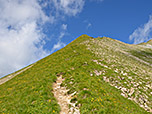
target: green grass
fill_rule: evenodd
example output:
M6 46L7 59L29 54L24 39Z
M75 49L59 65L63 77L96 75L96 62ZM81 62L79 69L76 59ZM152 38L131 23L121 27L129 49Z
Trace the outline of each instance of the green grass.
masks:
M39 61L31 68L20 74L4 84L0 85L0 113L21 114L59 114L60 108L57 102L52 93L52 85L57 78L57 73L64 72L63 78L65 79L62 85L67 87L67 89L70 89L68 93L72 93L76 91L77 93L71 102L78 101L77 105L81 105L80 110L81 114L149 114L145 110L141 108L135 103L120 95L121 91L111 86L103 80L103 75L97 76L96 75L90 76L90 74L95 70L105 70L108 77L115 74L112 69L105 69L91 60L97 60L102 59L97 56L89 50L86 50L87 47L81 43L88 40L94 40L86 35L83 35L64 48L43 59ZM103 63L109 65L105 60ZM71 85L70 82L74 82ZM84 88L88 88L85 91Z

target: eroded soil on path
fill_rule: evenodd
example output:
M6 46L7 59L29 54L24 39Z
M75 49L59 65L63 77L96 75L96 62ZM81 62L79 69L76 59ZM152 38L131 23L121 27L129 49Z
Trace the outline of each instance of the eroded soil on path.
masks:
M60 105L61 109L60 114L80 114L79 109L79 108L75 106L76 102L74 103L72 103L70 102L72 98L76 93L77 92L75 92L71 94L67 94L68 91L70 91L65 88L67 87L61 87L61 85L64 80L62 77L62 75L61 75L57 78L56 83L53 84L53 92L54 96L57 100L59 105Z

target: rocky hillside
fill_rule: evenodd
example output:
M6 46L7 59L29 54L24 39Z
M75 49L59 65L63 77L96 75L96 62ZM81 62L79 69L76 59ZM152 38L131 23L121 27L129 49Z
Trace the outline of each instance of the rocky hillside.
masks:
M0 113L16 113L20 114L24 113L51 114L74 114L134 114L148 114L152 112L152 45L152 41L136 45L132 45L126 44L122 42L105 37L101 38L93 38L86 35L82 35L64 48L39 61L32 65L24 69L0 79Z
M152 41L150 41L146 43L138 45L132 45L126 44L122 42L108 38L103 38L94 39L86 41L85 42L85 43L90 51L100 58L96 60L92 60L97 64L100 65L105 68L101 70L96 70L92 73L98 76L103 76L103 80L121 91L121 95L137 103L141 107L148 111L152 112ZM112 71L109 75L109 70L113 70Z

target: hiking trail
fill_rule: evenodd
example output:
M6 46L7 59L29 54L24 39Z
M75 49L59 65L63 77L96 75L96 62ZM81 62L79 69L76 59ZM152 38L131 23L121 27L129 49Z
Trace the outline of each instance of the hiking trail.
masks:
M80 114L79 109L77 106L74 105L78 102L72 103L70 102L72 98L76 93L77 92L75 92L71 94L66 93L70 90L65 89L67 88L65 87L61 87L61 85L64 80L62 77L62 75L60 75L57 79L55 83L53 85L53 92L54 96L57 100L59 105L60 105L61 109L60 114ZM69 107L70 105L70 109Z

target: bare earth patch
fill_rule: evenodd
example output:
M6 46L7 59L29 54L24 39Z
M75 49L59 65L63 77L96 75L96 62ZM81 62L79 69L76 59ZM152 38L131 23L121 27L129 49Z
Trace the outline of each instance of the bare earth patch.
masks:
M70 102L72 98L73 95L77 93L75 92L72 94L67 94L68 90L67 91L66 87L62 87L60 86L64 80L63 78L62 80L62 75L61 75L57 78L56 83L53 84L53 91L54 97L57 99L59 106L60 104L61 110L60 114L80 114L79 109L79 108L74 105L77 103L72 103Z

